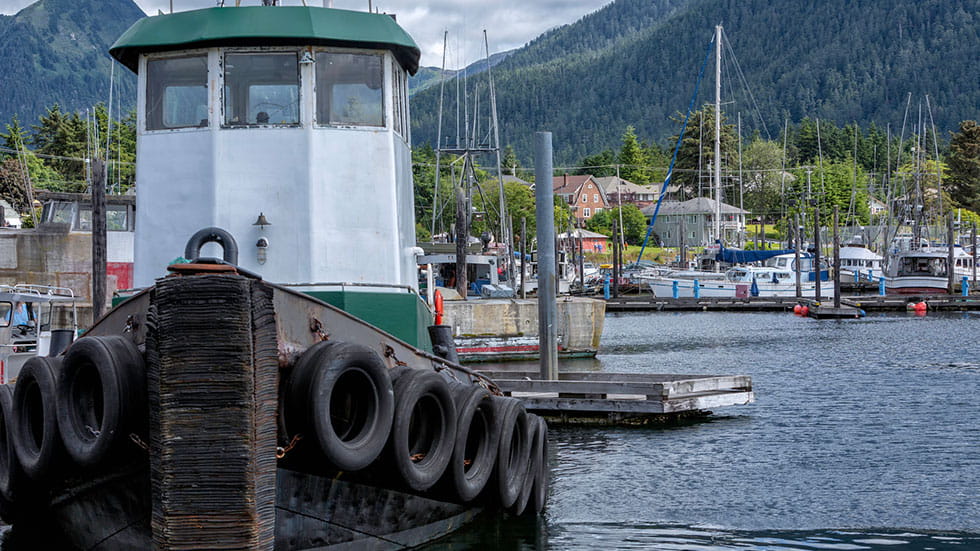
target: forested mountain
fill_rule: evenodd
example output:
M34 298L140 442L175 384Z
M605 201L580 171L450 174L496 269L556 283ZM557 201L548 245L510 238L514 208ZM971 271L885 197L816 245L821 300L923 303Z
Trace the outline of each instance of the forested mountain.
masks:
M0 92L0 125L7 123L16 115L24 126L31 126L50 106L58 104L66 113L91 108L98 102L108 103L109 95L110 57L107 49L131 24L145 15L132 0L105 0L80 2L76 0L40 0L11 16L0 16L0 69L2 73ZM121 98L130 103L135 99L135 76L117 65L115 73L116 90L114 98Z
M410 96L427 88L434 85L438 85L441 81L441 77L445 74L446 78L451 78L456 75L456 71L450 70L443 71L440 67L420 67L419 71L413 76L409 78L409 94ZM460 76L469 76L479 74L487 69L487 59L482 59L472 63L460 72ZM500 52L493 54L489 57L489 66L493 68L517 50L509 50L504 52Z
M928 94L932 118L944 137L964 119L977 119L980 96L980 0L812 0L773 3L769 0L619 0L577 22L551 31L511 55L494 70L502 144L513 144L519 157L529 159L534 131L553 131L557 164L565 164L618 144L625 128L632 124L641 139L663 143L679 129L675 116L686 110L716 24L723 24L734 58L726 50L723 82L728 122L741 112L746 136L754 131L776 138L787 118L793 124L805 118L831 120L836 123L901 127L908 94L912 94L912 116ZM438 89L431 88L413 96L413 139L416 144L435 142ZM737 90L735 59L759 107L765 129L751 112L749 96ZM713 58L701 87L699 103L713 102ZM455 109L447 97L447 114Z

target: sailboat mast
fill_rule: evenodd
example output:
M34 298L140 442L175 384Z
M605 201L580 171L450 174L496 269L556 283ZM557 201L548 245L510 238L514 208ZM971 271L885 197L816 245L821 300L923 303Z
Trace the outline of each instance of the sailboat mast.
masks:
M714 160L715 169L714 174L715 196L715 224L714 231L716 239L721 240L721 161L720 145L721 127L721 46L722 25L716 26L716 34L715 39L716 43L715 92L715 127Z

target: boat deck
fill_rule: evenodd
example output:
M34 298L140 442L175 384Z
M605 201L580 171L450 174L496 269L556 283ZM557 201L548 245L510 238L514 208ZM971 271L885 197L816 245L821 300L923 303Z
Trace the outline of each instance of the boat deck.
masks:
M743 375L727 376L607 373L603 372L561 372L558 380L541 380L538 373L531 372L493 371L487 372L505 394L521 399L527 410L545 417L548 421L563 424L638 424L661 423L695 415L701 415L713 408L754 403L751 377Z

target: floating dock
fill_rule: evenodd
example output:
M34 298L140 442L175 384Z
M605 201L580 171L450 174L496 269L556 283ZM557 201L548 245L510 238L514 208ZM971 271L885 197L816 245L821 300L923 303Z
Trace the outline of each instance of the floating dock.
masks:
M740 312L763 311L792 311L797 304L812 305L815 301L811 298L781 297L761 297L727 298L710 297L677 299L656 297L649 295L622 297L607 300L606 308L608 312L643 311L717 311ZM973 295L966 297L959 295L938 295L922 296L900 295L860 295L841 297L842 306L861 309L867 312L906 311L909 303L926 301L929 311L949 311L980 310L980 295ZM820 304L832 304L833 299L828 297L822 300Z
M558 380L541 380L537 372L489 371L483 373L491 377L504 394L520 399L527 410L546 418L549 423L568 424L606 424L629 425L661 424L692 417L703 416L715 408L754 403L751 377L744 375L725 376L695 375L635 374L594 372L561 372Z

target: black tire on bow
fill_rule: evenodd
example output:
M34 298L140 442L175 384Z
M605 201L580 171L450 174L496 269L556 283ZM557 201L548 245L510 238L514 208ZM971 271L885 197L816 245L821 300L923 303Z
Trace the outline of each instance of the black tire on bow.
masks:
M526 512L539 466L540 460L538 456L540 450L536 450L535 446L540 444L537 441L540 428L537 421L538 417L532 414L526 414L526 433L528 436L528 459L526 464L526 468L521 479L520 491L517 499L514 504L510 509L511 513L516 516L522 515Z
M519 497L529 456L529 444L527 429L526 412L523 405L517 399L494 397L495 406L495 423L499 423L499 432L500 436L495 467L495 478L497 482L497 491L501 507L508 509L512 507Z
M435 372L421 369L413 369L400 376L394 383L395 413L388 449L388 458L404 484L414 491L425 491L434 485L442 476L453 454L457 414L454 402L445 379Z
M147 423L146 370L143 358L135 344L125 336L108 336L82 337L67 350L58 384L58 425L65 448L71 458L81 466L92 466L104 459L112 449L126 441L129 432L138 431Z
M452 391L457 411L457 421L453 453L445 476L451 480L457 496L462 502L469 502L478 496L484 489L493 472L496 460L499 432L495 432L493 396L484 388L476 384L453 385Z
M536 452L539 459L530 505L535 514L540 514L544 509L546 504L550 471L548 465L548 429L546 421L542 418L538 417L539 430L535 442L535 448L540 450Z
M61 358L41 357L32 357L25 363L18 377L14 393L14 430L12 435L17 456L24 471L31 479L40 480L46 475L64 452L58 429L57 414L57 370L60 366Z
M25 477L14 448L13 437L14 424L13 407L13 385L0 385L0 496L12 503L16 501Z
M349 471L360 470L374 462L383 450L390 434L394 408L394 398L387 366L380 355L365 346L348 342L320 342L304 352L294 369L288 384L287 425L291 433L314 433L321 450L329 462L338 469Z

